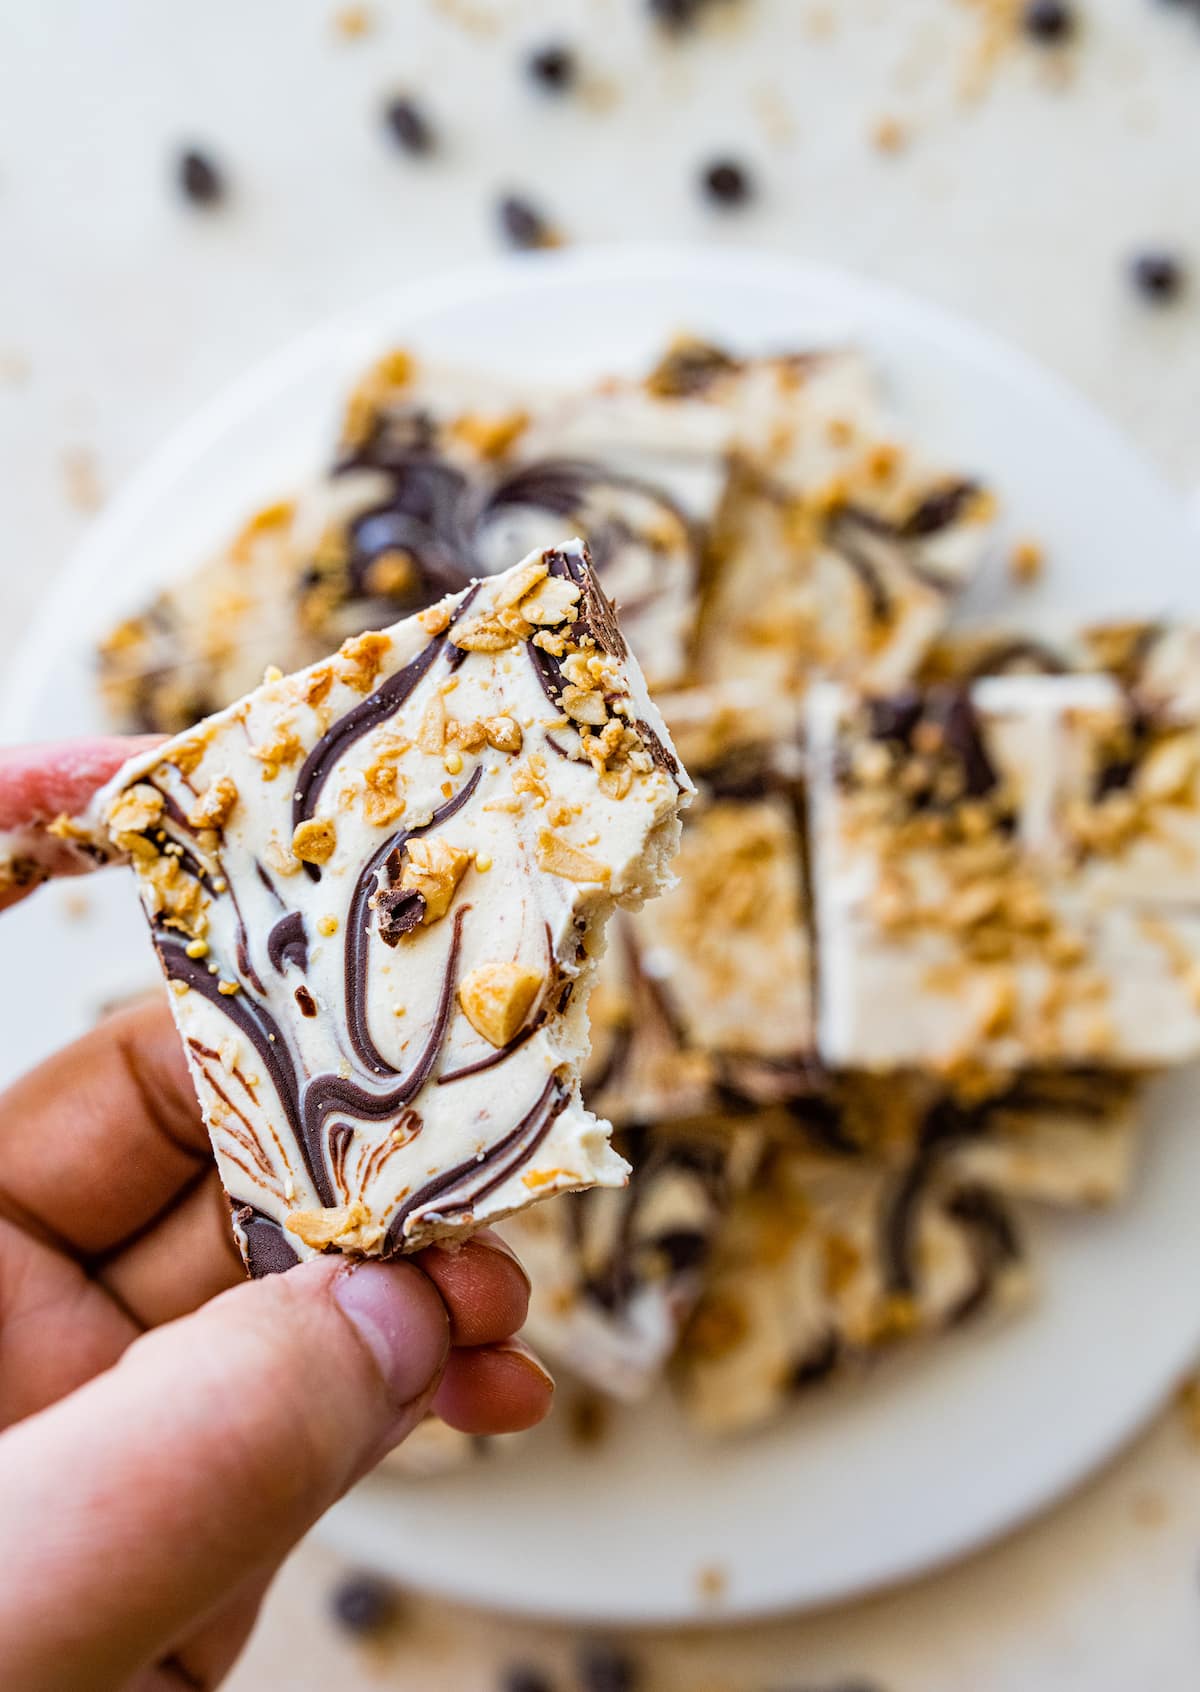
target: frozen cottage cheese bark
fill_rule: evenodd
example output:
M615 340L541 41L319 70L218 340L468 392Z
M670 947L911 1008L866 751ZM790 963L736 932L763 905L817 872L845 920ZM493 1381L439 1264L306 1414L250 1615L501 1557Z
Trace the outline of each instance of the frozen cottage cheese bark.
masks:
M733 1434L761 1426L799 1394L849 1367L862 1366L900 1341L952 1328L987 1309L1018 1304L1029 1290L1019 1235L1007 1208L994 1192L957 1169L953 1150L934 1156L918 1149L900 1166L831 1151L800 1148L782 1141L762 1177L733 1205L699 1303L676 1358L676 1376L687 1415L708 1433Z
M632 1166L628 1185L622 1189L569 1194L509 1218L501 1228L530 1272L533 1288L526 1333L539 1349L606 1394L625 1401L643 1397L661 1376L701 1288L704 1268L731 1199L752 1178L762 1138L755 1122L710 1118L619 1130L615 1142Z
M1200 733L1194 723L1150 715L1109 676L1003 676L974 684L860 701L833 688L819 690L810 717L813 776L810 817L820 969L818 1045L827 1064L868 1068L996 1069L1079 1064L1137 1068L1183 1061L1200 1053Z
M546 551L391 629L349 641L334 658L288 678L269 679L250 697L126 768L98 802L117 848L131 856L249 1268L261 1274L326 1249L388 1254L468 1231L560 1189L622 1184L626 1167L579 1098L578 1071L587 1046L586 998L605 920L616 903L636 905L666 884L689 786L581 545Z

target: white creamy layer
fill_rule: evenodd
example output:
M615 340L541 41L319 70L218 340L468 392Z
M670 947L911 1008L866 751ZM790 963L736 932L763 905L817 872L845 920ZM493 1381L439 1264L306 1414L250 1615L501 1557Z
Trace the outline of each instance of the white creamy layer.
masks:
M437 1236L461 1233L559 1189L622 1182L625 1168L578 1097L577 1070L586 1046L586 987L613 903L637 904L664 884L689 786L577 543L515 568L292 677L268 681L247 699L126 769L100 799L119 844L132 853L173 993L171 999L249 1260L271 1268L282 1247L303 1256L328 1246L366 1252L412 1248Z
M970 708L1013 820L1005 834L985 820L976 839L919 840L897 797L914 770L911 756L874 775L889 757L850 695L821 688L810 704L812 858L819 947L819 1045L827 1063L878 1069L973 1064L1002 1068L1073 1062L1134 1066L1184 1061L1200 1053L1200 733L1179 721L1142 729L1126 695L1109 677L1008 676L980 682L969 692Z

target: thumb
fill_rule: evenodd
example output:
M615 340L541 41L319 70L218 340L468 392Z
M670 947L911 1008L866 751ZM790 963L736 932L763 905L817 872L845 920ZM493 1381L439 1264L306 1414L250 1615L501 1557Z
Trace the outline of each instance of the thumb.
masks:
M330 1504L419 1422L440 1376L450 1345L447 1313L430 1280L410 1262L347 1266L322 1258L230 1291L195 1314L140 1338L111 1371L0 1437L0 1567L0 1685L41 1688L120 1686L250 1576L277 1562Z

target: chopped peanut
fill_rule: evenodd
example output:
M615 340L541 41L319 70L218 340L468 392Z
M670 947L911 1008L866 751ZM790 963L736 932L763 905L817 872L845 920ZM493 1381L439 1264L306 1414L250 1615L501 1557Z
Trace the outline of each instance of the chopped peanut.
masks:
M458 990L459 1003L471 1026L495 1047L504 1047L522 1027L543 985L544 977L539 971L515 962L483 964L466 975Z

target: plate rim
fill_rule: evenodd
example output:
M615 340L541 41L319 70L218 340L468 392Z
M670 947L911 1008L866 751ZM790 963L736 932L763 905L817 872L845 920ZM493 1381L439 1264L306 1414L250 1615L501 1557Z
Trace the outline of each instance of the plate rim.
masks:
M986 327L886 283L794 256L745 246L713 248L694 242L640 242L486 260L377 291L292 338L215 393L169 435L133 473L81 540L28 626L26 638L0 695L0 738L9 738L44 661L37 654L69 617L80 587L94 578L151 511L170 498L172 485L235 425L325 360L366 335L369 326L394 320L397 332L418 331L422 317L468 307L471 302L518 290L664 279L680 282L700 272L735 289L795 284L814 293L841 294L851 315L886 317L943 348L953 346L959 361L1052 398L1057 408L1069 407L1092 440L1116 452L1155 500L1179 507L1181 537L1188 532L1187 513L1165 476L1105 413L1060 374ZM1200 1312L1186 1346L1181 1342L1168 1379L1161 1367L1117 1428L1060 1468L1053 1484L947 1539L927 1556L882 1559L881 1572L798 1598L734 1593L726 1605L708 1606L661 1594L655 1607L637 1614L600 1605L543 1608L488 1589L486 1579L453 1586L443 1579L426 1582L424 1589L487 1609L541 1619L636 1628L714 1625L837 1606L920 1579L996 1542L1079 1490L1134 1440L1193 1358L1200 1341ZM344 1553L353 1552L353 1494L314 1530ZM421 1586L420 1572L406 1566L403 1579ZM402 1491L404 1482L379 1482Z

